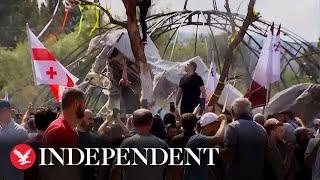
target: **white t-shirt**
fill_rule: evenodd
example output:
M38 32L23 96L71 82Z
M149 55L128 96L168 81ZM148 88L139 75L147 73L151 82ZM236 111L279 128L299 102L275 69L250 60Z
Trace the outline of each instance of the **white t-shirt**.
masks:
M312 168L312 180L320 180L320 147L317 152L316 159L314 164ZM309 141L305 154L306 155L310 154L318 142L319 140L320 142L320 138L313 138Z

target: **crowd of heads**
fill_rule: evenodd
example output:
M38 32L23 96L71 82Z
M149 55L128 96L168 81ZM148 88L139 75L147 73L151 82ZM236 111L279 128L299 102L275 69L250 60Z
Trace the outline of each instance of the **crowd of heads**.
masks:
M291 167L282 169L284 176L278 175L276 170L269 166L261 167L266 169L276 178L290 179L289 177L298 177L311 178L312 170L316 162L320 162L320 154L313 155L314 148L319 148L319 146L308 147L310 139L319 138L320 119L315 119L313 129L305 127L302 122L297 120L293 113L289 111L283 111L266 118L263 114L252 114L250 100L243 98L237 99L232 103L230 115L223 115L225 117L225 125L222 125L221 115L210 112L204 112L202 115L190 113L180 114L169 112L162 117L154 114L149 110L145 109L138 109L131 114L123 117L117 116L95 117L94 112L85 108L85 95L81 90L75 89L69 89L62 97L61 109L56 107L39 107L34 110L30 107L21 120L17 119L21 116L12 115L12 108L9 102L2 100L0 102L0 120L1 130L5 128L10 123L15 123L27 132L29 136L18 143L28 142L33 146L31 139L39 135L43 135L46 130L58 117L63 116L74 130L78 132L79 136L78 142L85 142L83 138L89 138L89 142L81 146L96 147L94 146L115 148L121 146L123 142L138 135L142 136L151 135L155 138L159 139L169 146L177 148L185 148L189 146L208 146L209 149L214 147L231 152L230 147L239 148L233 151L233 154L222 154L217 159L222 162L219 166L214 168L220 168L220 173L215 175L217 179L222 179L237 176L238 171L230 172L236 174L230 175L227 169L241 153L239 149L245 146L253 152L261 144L266 144L264 148L263 152L266 157L272 157L271 160L259 164L280 162L285 167ZM90 173L91 178L97 178L102 175L105 179L114 176L114 173L111 168L104 168L105 173L99 175L97 168L92 171L82 170L86 173ZM257 130L262 133L261 138L257 137L251 137L250 132L257 133ZM178 179L183 179L186 172L180 168L181 174L174 177ZM245 166L251 163L249 157L248 162L237 162L238 164L233 166ZM190 63L190 68L194 71L197 67ZM90 136L81 136L86 132L90 133ZM240 171L238 177L250 177L241 174ZM205 141L199 141L204 137L209 138ZM198 141L207 143L194 143ZM223 134L222 138L216 137ZM309 165L305 162L307 158ZM141 144L148 147L148 144ZM263 177L270 177L263 174ZM201 138L197 137L201 134ZM146 140L144 143L150 142ZM258 179L259 176L254 176ZM311 155L315 157L308 157Z

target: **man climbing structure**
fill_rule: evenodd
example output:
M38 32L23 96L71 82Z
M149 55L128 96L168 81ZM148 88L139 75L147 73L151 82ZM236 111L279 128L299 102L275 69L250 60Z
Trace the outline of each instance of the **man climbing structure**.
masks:
M147 42L147 30L146 19L148 11L151 5L151 0L137 0L137 6L139 6L140 12L140 22L142 30L142 36L143 34L141 42L144 44L148 43Z

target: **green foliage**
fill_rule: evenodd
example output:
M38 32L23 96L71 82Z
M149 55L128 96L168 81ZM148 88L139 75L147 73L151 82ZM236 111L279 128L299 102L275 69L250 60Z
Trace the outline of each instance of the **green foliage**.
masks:
M40 105L46 101L52 96L47 86L35 86L34 83L32 70L31 63L31 59L29 53L29 49L26 41L22 43L18 43L16 48L11 50L6 48L0 48L0 97L2 97L6 91L9 93L10 99L17 109L23 110L23 107L26 107L29 102L33 102L37 105ZM66 35L60 36L58 40L47 43L45 45L54 55L61 63L65 65L70 63L64 60L64 59L68 54L86 41L88 37L84 33L78 37L76 32ZM80 52L81 48L75 54L83 53L85 52ZM77 76L80 75L76 72L72 72ZM79 69L83 69L80 63Z
M0 38L0 46L9 47L15 47L18 42L24 40L24 35L26 24L27 23L37 31L40 30L49 18L50 16L49 12L46 10L41 11L41 15L37 7L37 3L35 0L31 2L23 0L15 0L13 1L4 1L0 3L0 27L1 31Z

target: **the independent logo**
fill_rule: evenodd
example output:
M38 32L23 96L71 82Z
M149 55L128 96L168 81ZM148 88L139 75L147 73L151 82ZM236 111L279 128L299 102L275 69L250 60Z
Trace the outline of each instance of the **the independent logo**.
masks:
M28 145L24 144L19 144L12 149L10 154L10 158L12 165L18 169L24 170L29 168L35 163L36 159L36 154L33 148Z

